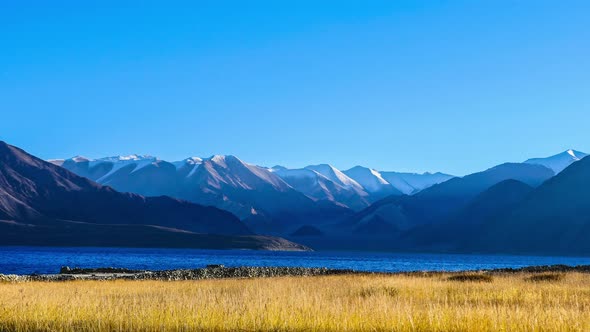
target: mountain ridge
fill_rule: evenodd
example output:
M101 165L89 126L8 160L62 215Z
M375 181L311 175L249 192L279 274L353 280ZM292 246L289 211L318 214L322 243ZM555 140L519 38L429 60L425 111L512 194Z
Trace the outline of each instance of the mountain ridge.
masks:
M146 197L129 193L120 193L107 186L103 186L60 167L37 158L0 140L0 241L5 244L16 245L70 245L74 244L132 246L155 246L167 244L174 246L228 248L273 249L302 249L306 248L282 239L254 235L246 225L230 213L213 207L207 207L168 197Z

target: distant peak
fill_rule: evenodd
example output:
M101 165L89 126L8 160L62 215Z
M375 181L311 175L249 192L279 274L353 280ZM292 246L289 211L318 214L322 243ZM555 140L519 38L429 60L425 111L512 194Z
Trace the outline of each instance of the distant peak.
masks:
M282 171L287 170L287 168L283 166L279 165L276 165L274 166L270 168L269 167L269 171L274 172L278 171Z
M179 161L172 162L173 166L174 164L176 168L179 169L188 165L191 166L199 165L202 164L203 160L202 158L198 157L189 157Z
M228 156L222 155L213 155L208 159L214 162L221 162L225 161Z
M202 163L202 158L198 157L190 157L183 160L187 163L192 164L198 164Z
M137 160L142 158L140 156L136 154L131 154L133 155L122 156L118 156L118 159L121 160Z
M237 162L242 164L246 164L241 160L233 155L214 155L204 160L209 160L214 163L220 164L224 164L228 162Z
M329 164L318 164L316 165L310 165L305 167L305 168L314 170L318 169L319 170L328 170L337 171L337 168Z
M122 155L107 157L97 159L97 161L111 162L130 161L140 161L149 160L156 161L157 159L156 157L149 155L144 155L133 154L129 155Z
M357 165L353 167L348 170L348 171L355 170L372 170L368 168L360 165Z
M83 156L78 155L76 156L75 156L69 159L75 162L86 162L91 160Z
M570 149L565 152L566 153L570 156L575 160L579 160L586 156L586 154L579 151L573 150L574 149Z

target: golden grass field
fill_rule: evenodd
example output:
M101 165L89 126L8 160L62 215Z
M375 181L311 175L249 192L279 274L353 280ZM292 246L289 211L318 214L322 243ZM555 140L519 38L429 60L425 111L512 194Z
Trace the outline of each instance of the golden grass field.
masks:
M561 280L527 281L525 274L494 275L492 282L450 281L447 274L417 276L399 275L359 275L189 281L92 281L0 283L0 331L190 331L194 330L217 331L450 331L590 331L590 274L568 273Z

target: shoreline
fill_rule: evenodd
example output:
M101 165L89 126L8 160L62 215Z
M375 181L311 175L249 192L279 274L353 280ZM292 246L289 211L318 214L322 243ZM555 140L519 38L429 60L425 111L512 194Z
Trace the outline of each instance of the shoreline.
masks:
M171 281L216 279L240 279L286 277L305 277L339 275L371 275L392 276L397 275L418 276L448 274L486 274L491 275L525 273L537 274L548 273L565 273L569 272L590 273L590 265L579 265L575 266L565 265L554 265L532 266L517 268L506 268L475 270L449 271L427 271L373 272L342 269L291 267L226 267L222 265L209 265L203 268L170 270L134 270L122 268L78 268L62 267L57 274L32 274L26 275L0 274L0 282L25 282L46 281L53 282L83 280L97 280L101 281L114 280L148 280Z

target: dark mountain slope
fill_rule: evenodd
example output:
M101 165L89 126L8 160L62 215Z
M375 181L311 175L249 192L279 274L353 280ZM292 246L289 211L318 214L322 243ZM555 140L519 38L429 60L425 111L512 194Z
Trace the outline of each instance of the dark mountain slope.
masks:
M586 157L570 166L535 190L524 200L514 208L503 215L489 221L482 230L480 237L472 244L475 248L495 251L509 249L513 251L522 252L581 253L590 253L590 197L590 158Z
M119 193L108 187L99 185L85 178L76 175L60 167L36 158L17 148L0 141L0 225L3 231L0 240L5 244L35 244L69 245L77 241L83 244L126 245L130 243L151 246L157 243L162 244L178 245L177 240L187 246L203 247L207 241L205 233L223 234L224 243L228 244L237 238L226 235L248 235L253 234L242 222L230 213L211 207L206 207L166 197L145 197L134 194ZM276 241L270 238L241 237L239 241L252 243L249 247L263 247L265 241ZM156 242L151 243L148 238Z
M474 240L480 236L483 227L491 220L499 217L522 202L535 189L525 183L515 180L505 180L491 187L478 195L463 208L456 212L443 222L436 224L423 225L413 229L406 234L407 240L414 246L430 250L438 250L443 249L447 250L466 251L472 250Z
M450 218L449 222L464 225L482 224L488 220L498 216L520 203L535 189L531 186L519 181L510 179L506 180L494 185L475 197L466 207L460 210L457 214Z
M511 179L520 181L530 186L537 186L553 176L553 171L541 165L523 164L514 164L506 163L482 172L476 173L460 178L454 178L440 184L435 185L412 196L395 196L389 197L375 203L352 218L349 224L355 224L359 225L370 220L377 216L383 221L391 223L401 230L406 230L420 225L444 222L464 207L479 194L494 185L503 181Z
M55 219L79 221L107 224L148 224L182 229L193 232L227 234L251 234L246 226L229 213L214 208L200 206L166 197L145 197L137 195L117 192L110 188L99 185L59 167L36 158L15 147L0 142L0 186L2 193L0 204L4 213L10 220L28 220Z

